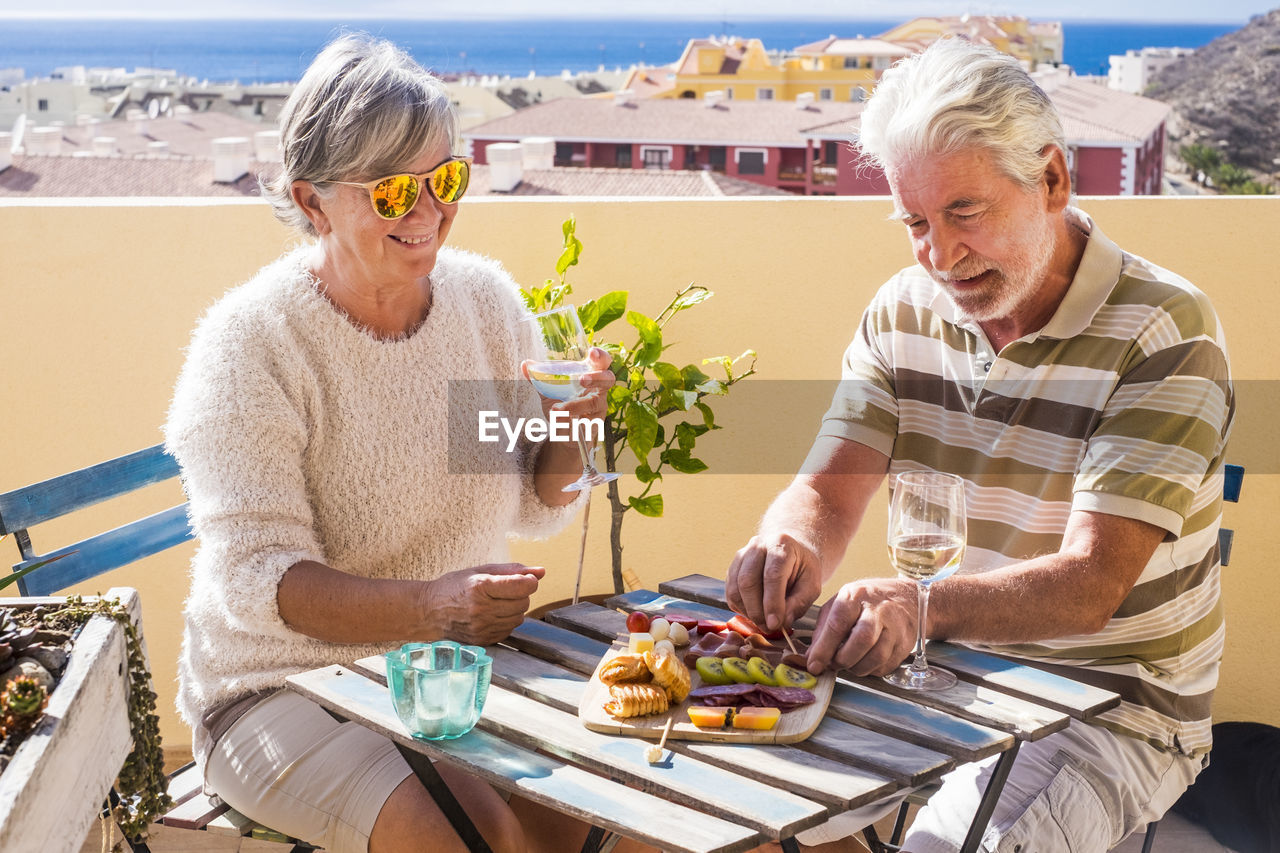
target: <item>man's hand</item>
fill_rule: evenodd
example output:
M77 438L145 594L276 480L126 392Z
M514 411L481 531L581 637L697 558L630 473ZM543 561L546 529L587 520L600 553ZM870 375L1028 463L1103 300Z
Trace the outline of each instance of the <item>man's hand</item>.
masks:
M433 628L429 635L446 637L460 642L481 645L491 644L508 636L521 622L530 605L530 600L545 572L542 567L530 567L515 563L488 564L449 573L427 583L421 603L427 621Z
M755 623L771 631L790 626L819 597L823 580L817 557L812 548L790 534L762 534L753 537L736 555L726 575L726 601L732 609L745 615Z
M917 615L917 590L914 582L900 579L868 579L844 585L835 596L822 607L808 655L808 671L818 674L828 669L846 669L857 676L876 676L890 674L912 651L915 643Z

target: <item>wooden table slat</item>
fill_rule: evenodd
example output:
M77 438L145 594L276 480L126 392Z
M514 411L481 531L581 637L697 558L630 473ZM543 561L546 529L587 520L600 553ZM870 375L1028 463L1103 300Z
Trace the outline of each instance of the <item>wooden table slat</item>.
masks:
M1116 693L1071 679L1021 662L947 643L930 643L928 651L930 662L939 664L970 680L979 680L985 685L995 687L1010 694L1063 712L1076 719L1087 720L1118 705L1121 700Z
M955 766L955 760L942 753L895 739L828 716L823 721L809 738L798 744L799 748L876 772L890 775L907 785L915 786L937 778Z
M829 715L908 742L945 752L964 762L977 761L1006 750L1012 745L1013 738L1010 734L890 695L839 679L828 710Z
M479 728L455 740L429 741L416 739L409 735L394 713L386 688L350 669L335 666L290 676L287 683L295 690L344 718L356 720L385 736L430 757L459 765L493 785L592 823L667 850L678 850L687 853L740 853L760 843L759 832L658 798L522 747Z
M740 745L721 745L727 749L701 750L705 743L668 740L669 748L753 779L769 782L808 799L814 799L840 810L857 807L897 789L901 783L894 782L902 775L894 772L870 772L793 746L755 745L745 748ZM494 657L493 684L575 715L588 680L559 666L499 647L490 649ZM351 667L380 683L386 683L381 655L355 661Z
M503 642L503 644L537 657L562 665L576 672L590 676L609 645L558 626L527 617Z

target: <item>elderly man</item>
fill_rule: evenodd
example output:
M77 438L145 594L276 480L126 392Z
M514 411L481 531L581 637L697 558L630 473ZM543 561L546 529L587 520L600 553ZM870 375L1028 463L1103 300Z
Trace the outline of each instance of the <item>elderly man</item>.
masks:
M801 472L767 510L757 534L736 556L727 574L727 596L734 607L770 629L790 622L812 605L840 562L869 501L886 474L925 469L953 473L965 479L970 537L961 572L934 587L926 635L1017 656L1122 694L1122 704L1091 725L1079 725L1022 748L981 848L994 851L1104 851L1164 812L1199 773L1210 745L1210 703L1224 636L1217 545L1224 447L1234 407L1223 333L1207 298L1187 281L1115 246L1071 200L1071 172L1061 124L1049 99L1012 58L955 38L943 41L886 72L862 118L859 145L866 160L884 170L917 263L886 282L866 310L843 362L844 379ZM813 671L837 667L862 676L892 672L913 648L917 618L917 585L906 579L880 578L847 583L823 607L808 662ZM958 849L993 766L956 770L914 822L904 848L917 853ZM838 819L799 839L812 844L843 836L858 826Z

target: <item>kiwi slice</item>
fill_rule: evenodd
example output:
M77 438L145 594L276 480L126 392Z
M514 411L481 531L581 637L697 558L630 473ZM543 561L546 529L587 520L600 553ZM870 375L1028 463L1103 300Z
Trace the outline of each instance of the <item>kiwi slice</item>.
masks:
M782 663L772 669L776 685L787 687L796 687L811 689L817 685L817 678L806 670L795 668Z
M704 685L723 685L734 683L734 679L725 671L722 659L714 656L701 656L695 662L695 668Z
M731 657L722 659L722 664L724 671L733 681L750 684L757 683L751 673L749 668L748 661L739 657Z
M763 658L759 657L751 657L747 663L748 670L754 682L760 684L770 686L779 686L779 682L776 680L774 667Z

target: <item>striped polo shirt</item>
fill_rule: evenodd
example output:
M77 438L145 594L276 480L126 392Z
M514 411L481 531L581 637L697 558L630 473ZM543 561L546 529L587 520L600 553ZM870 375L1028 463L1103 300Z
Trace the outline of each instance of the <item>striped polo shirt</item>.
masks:
M1119 609L1100 632L1039 641L974 647L1064 669L1068 676L1120 693L1122 704L1098 718L1100 725L1171 751L1195 755L1210 748L1210 703L1224 643L1217 536L1221 515L1223 453L1234 409L1225 338L1207 297L1183 278L1117 248L1082 212L1072 211L1090 234L1078 271L1057 311L1044 327L995 351L976 323L959 315L950 300L919 265L900 272L876 293L844 358L843 379L820 432L861 442L891 457L890 473L918 469L952 472L965 478L969 539L962 573L977 573L1058 550L1071 511L1088 510L1146 521L1168 532Z

